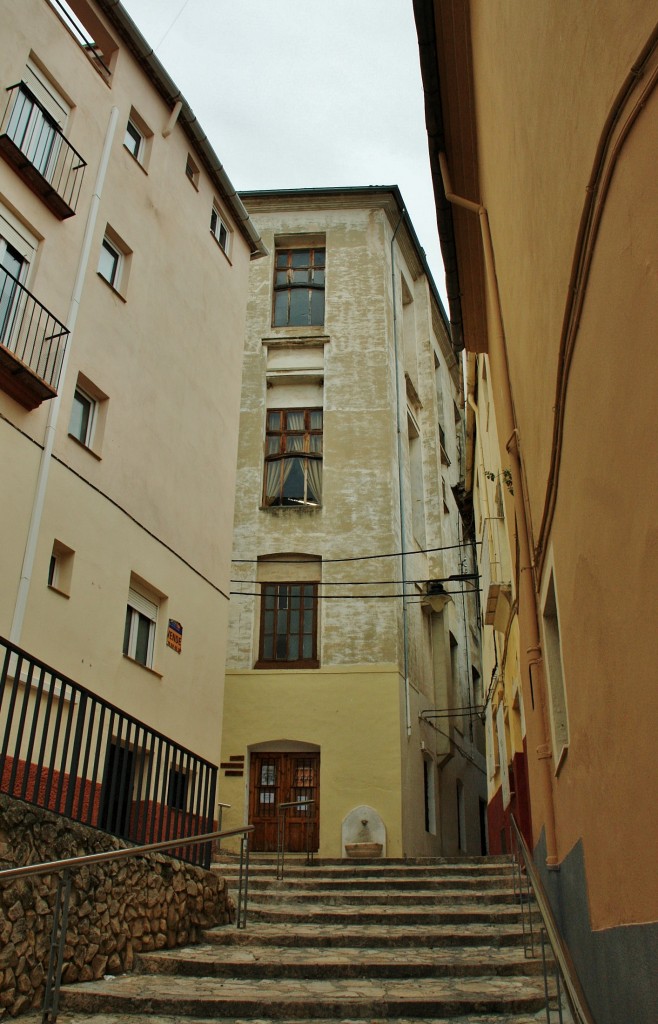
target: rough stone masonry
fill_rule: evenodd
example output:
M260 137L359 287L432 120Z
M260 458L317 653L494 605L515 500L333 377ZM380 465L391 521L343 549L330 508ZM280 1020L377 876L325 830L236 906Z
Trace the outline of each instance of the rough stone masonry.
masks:
M201 929L229 922L228 894L223 878L169 856L154 853L82 868L73 871L62 980L66 982L85 981L131 971L136 952L176 947L197 941ZM0 1016L21 1014L41 1005L44 993L57 881L57 876L41 876L3 882L0 875ZM102 832L0 794L0 869L124 848L130 845Z

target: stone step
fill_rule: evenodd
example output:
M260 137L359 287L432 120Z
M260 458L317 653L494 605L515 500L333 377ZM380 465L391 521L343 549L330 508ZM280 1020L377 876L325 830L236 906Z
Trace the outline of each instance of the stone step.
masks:
M287 924L258 922L241 931L233 927L208 930L201 935L204 942L225 947L259 946L298 947L321 949L325 947L339 948L346 947L378 949L395 948L399 950L426 947L464 946L519 947L523 945L523 930L521 925L497 925L459 922L456 926L429 924L421 928L398 925L362 925L352 922L343 925L339 930L318 924L296 923L294 930Z
M483 878L493 875L512 875L511 861L507 860L481 864L461 861L427 862L405 866L401 862L381 861L362 861L344 860L331 863L324 860L307 865L305 860L294 861L286 859L284 865L285 878L313 875L340 877L381 876L408 878L428 876L437 877L450 877L459 875ZM260 861L251 856L249 863L250 873L275 877L277 870L276 860ZM214 860L211 865L211 869L227 874L237 874L239 870L239 862L232 860Z
M249 921L255 922L277 922L295 926L304 923L327 924L381 924L412 925L425 927L438 924L458 924L475 923L496 925L501 924L520 924L522 920L521 910L515 906L511 907L483 904L472 907L461 905L409 908L363 905L337 907L300 903L291 905L250 901L248 908Z
M297 891L286 888L273 887L269 889L254 888L250 887L249 891L252 900L263 906L273 903L292 906L311 902L324 907L358 905L372 907L382 906L403 908L415 906L424 906L429 909L447 907L456 904L464 905L485 903L489 905L496 904L511 905L517 902L513 890L479 892L453 889L443 891L422 889L400 892L396 889L389 891L376 891L353 889L339 891L306 889Z
M121 977L61 987L60 1006L63 1013L141 1013L148 1017L157 1015L261 1018L264 1012L274 1020L290 1020L347 1017L358 1020L404 1016L411 1018L464 1015L472 1013L511 1014L538 1012L543 1006L543 980L539 977L501 977L489 975L472 978L425 978L421 984L414 980L356 978L348 980L311 980L295 979L288 983L269 980L247 980L169 976L125 975Z
M425 875L410 880L387 875L383 877L370 877L366 875L345 878L312 875L296 877L286 876L281 882L274 877L265 877L250 874L249 885L250 890L267 891L282 888L301 891L309 889L327 891L357 888L364 891L371 890L409 892L421 889L425 891L464 890L476 892L501 890L513 891L511 875L495 875L485 878L459 876L447 877L436 877ZM226 873L223 875L232 887L237 887L238 875Z
M436 1017L417 1017L412 1019L414 1024L545 1024L545 1014L543 1010L538 1014L483 1014L477 1013L466 1016ZM147 1017L144 1013L135 1014L127 1013L121 1015L120 1024L143 1024L147 1020L155 1024L243 1024L232 1019L216 1016L209 1018L161 1015ZM73 1015L61 1013L57 1016L58 1024L117 1024L117 1017L115 1013L97 1013L83 1014L78 1012ZM340 1017L331 1019L313 1018L312 1024L347 1024L352 1023ZM412 1024L411 1020L407 1017L387 1017L387 1024ZM21 1021L31 1024L41 1024L41 1014L37 1017L21 1017ZM256 1024L275 1024L272 1017L259 1016ZM312 1018L297 1018L295 1024L310 1024Z
M183 950L170 950L139 955L137 966L140 973L149 974L207 977L258 978L385 978L466 977L491 974L498 976L521 975L538 975L541 971L541 961L526 959L521 948L484 946L433 948L426 947L377 949L350 947L327 947L237 946L232 948L207 944Z

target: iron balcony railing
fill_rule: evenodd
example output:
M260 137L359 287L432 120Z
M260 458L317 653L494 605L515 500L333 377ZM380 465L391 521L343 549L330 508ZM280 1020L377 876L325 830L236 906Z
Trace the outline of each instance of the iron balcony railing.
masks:
M595 1024L569 951L559 931L548 897L525 840L513 815L510 816L515 890L518 896L522 910L524 945L526 956L536 957L535 946L541 946L544 983L546 1022L551 1024L553 1011L559 1024ZM555 977L555 989L553 1001L548 975L552 970ZM535 903L542 917L540 923L534 920L532 908ZM568 1008L564 1007L563 996Z
M0 265L0 346L22 363L52 390L53 395L56 393L69 332L68 328L62 323L26 289L14 275Z
M0 637L0 790L5 794L137 843L165 841L177 835L207 833L214 829L218 767L214 765L61 674L19 648ZM210 843L187 846L179 856L205 868L211 864Z
M65 219L75 214L86 166L86 162L64 136L60 127L50 113L23 81L8 88L8 99L0 126L0 153L26 182L44 201L60 219Z

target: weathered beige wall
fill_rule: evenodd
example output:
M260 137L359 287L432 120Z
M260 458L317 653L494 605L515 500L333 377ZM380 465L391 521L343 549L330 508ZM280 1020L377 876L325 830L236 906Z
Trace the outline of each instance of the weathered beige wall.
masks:
M305 195L305 202L293 201L283 193L278 197L244 197L267 248L273 253L277 237L324 237L327 251L325 323L321 328L271 328L273 260L252 264L243 378L234 558L253 559L269 554L310 555L322 560L322 582L327 594L401 594L401 579L400 557L351 562L331 560L407 551L405 578L420 581L461 571L458 550L425 554L423 549L458 544L457 509L450 487L460 479L454 406L460 377L425 276L404 229L397 237L394 250L398 353L402 400L401 446L404 505L404 544L400 522L396 404L394 317L390 258L391 240L400 213L389 197ZM234 562L235 589L248 593L232 598L222 760L248 751L250 745L285 739L317 744L321 749L321 855L340 855L340 823L347 812L363 802L380 811L388 829L389 855L426 855L440 853L440 828L425 832L422 757L429 757L438 816L440 793L437 752L442 742L433 728L419 722L419 712L434 707L437 697L433 668L430 613L421 607L422 587L411 593L407 609L409 677L408 712L405 687L401 598L321 601L319 609L320 669L308 672L254 670L259 642L259 600L252 595L258 567ZM313 405L321 393L324 412L323 498L321 508L262 508L265 408L287 405L289 386L266 389L268 356L282 339L305 365L322 365L323 391L313 390ZM425 515L414 517L407 431L407 404L419 427ZM233 805L231 821L244 821L247 777L239 783L221 774L220 799ZM437 424L444 421L451 466L445 469L447 509L443 506ZM374 581L372 586L330 590L331 584L355 581ZM460 663L464 681L471 668L464 648ZM391 665L383 690L380 665ZM434 353L438 355L441 370L435 376Z

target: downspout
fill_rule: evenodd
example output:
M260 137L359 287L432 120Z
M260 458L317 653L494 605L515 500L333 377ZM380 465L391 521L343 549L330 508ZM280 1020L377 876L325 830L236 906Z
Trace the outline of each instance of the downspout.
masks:
M118 107L114 106L111 111L93 193L88 213L80 256L67 319L69 338L62 364L57 396L50 403L34 497L13 618L9 638L12 643L19 644L21 637L43 513L52 454L61 403L61 397L69 360L73 336L81 298L84 281L89 262L92 241L113 140L119 113Z
M490 332L490 339L495 345L496 357L503 369L499 383L501 400L501 435L508 438L506 447L513 465L514 503L517 520L520 525L518 533L520 553L519 594L519 606L528 609L527 620L530 633L527 649L522 654L524 674L531 684L529 656L533 656L532 660L541 678L541 741L537 749L537 756L543 769L540 775L546 811L545 829L546 847L546 864L550 868L558 865L551 764L552 759L545 686L543 676L543 665L540 659L541 645L539 630L539 611L532 573L534 569L531 553L528 516L526 512L526 487L518 444L518 435L513 403L501 305L495 268L493 247L487 210L483 205L456 195L452 190L445 152L439 152L439 162L445 194L448 201L478 215L481 231L488 293L494 312L494 330Z
M390 247L391 255L391 274L393 317L393 331L396 391L397 441L398 469L401 553L402 607L403 629L403 660L405 703L405 719L407 738L411 736L411 714L410 703L408 633L407 610L405 541L406 529L403 480L402 439L402 414L400 388L400 378L398 353L399 349L398 338L394 243L406 210L402 208L398 222L391 239Z

